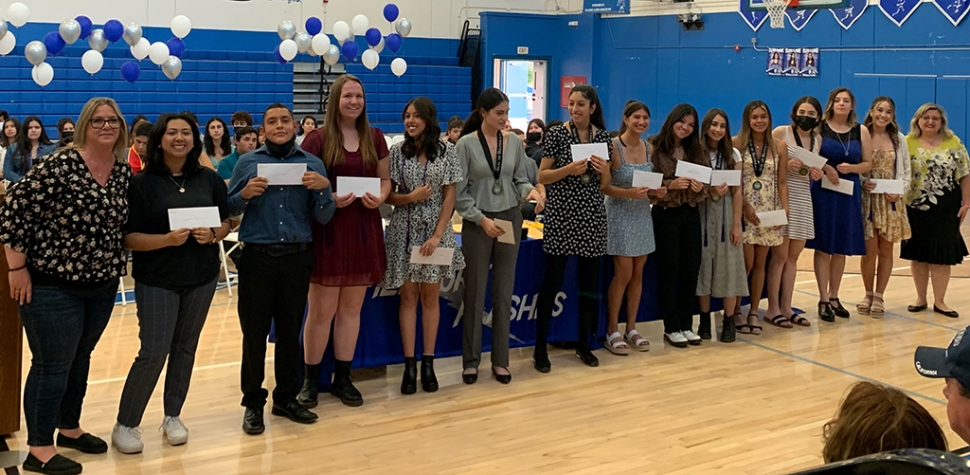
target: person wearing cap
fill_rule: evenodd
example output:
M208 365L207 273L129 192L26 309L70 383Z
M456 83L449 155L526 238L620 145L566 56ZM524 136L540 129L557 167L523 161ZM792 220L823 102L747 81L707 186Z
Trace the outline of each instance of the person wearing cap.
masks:
M966 442L970 444L970 338L965 338L967 327L957 333L947 348L918 347L915 353L915 366L918 373L924 377L933 378L945 378L946 384L943 391L944 395L947 400L947 415L951 429Z

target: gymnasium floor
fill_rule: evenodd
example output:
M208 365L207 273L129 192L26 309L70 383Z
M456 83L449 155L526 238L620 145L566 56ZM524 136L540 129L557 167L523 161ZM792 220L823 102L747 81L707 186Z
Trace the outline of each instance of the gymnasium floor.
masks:
M571 351L552 350L553 373L544 376L531 369L531 350L512 350L514 382L506 387L487 377L488 366L475 386L462 385L460 357L437 361L440 392L403 397L399 392L401 366L389 367L386 377L358 383L367 403L361 408L347 408L330 395L321 395L320 422L304 427L266 414L267 432L254 438L242 433L239 382L240 335L235 300L218 290L199 347L192 387L182 418L190 430L190 443L181 447L167 447L157 429L162 417L160 383L143 422L145 449L141 455L125 456L113 450L99 457L64 451L85 465L85 473L100 474L442 474L606 474L782 474L821 464L821 426L832 417L847 386L861 380L879 381L905 390L938 418L954 448L964 446L947 426L942 381L920 378L913 369L912 351L920 344L944 346L970 317L968 267L955 268L947 303L966 315L955 321L929 312L913 315L905 310L915 297L906 261L896 261L884 320L858 316L819 326L814 310L817 296L809 251L802 256L795 294L795 306L808 310L813 327L786 331L766 325L764 336L740 336L735 344L705 342L701 348L664 348L659 321L639 327L653 345L651 352L621 357L599 350L600 368L584 368ZM119 307L94 355L82 424L85 429L109 439L127 370L138 348L135 306ZM842 294L844 306L853 310L863 291L856 258L848 263ZM8 441L12 450L25 450L26 428Z

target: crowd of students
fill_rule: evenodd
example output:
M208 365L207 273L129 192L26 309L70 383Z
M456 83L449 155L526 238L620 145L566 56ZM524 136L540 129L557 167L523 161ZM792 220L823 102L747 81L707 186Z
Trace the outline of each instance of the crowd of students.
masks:
M80 429L79 420L91 353L108 323L118 278L126 273L130 249L142 345L126 381L111 442L122 454L142 451L140 421L166 362L164 435L172 446L187 443L188 431L179 417L189 386L196 349L218 278L220 240L229 235L229 217L241 215L238 312L243 335L241 377L244 432L254 435L264 432L264 408L270 395L263 387L267 333L275 322L275 377L271 413L304 424L315 423L321 361L332 336L336 363L330 392L350 407L365 403L350 377L366 288L375 285L401 289L400 324L405 362L401 393L438 390L434 364L440 281L464 270L463 382L475 384L481 361L481 327L491 268L492 377L504 385L511 382L508 351L512 293L524 211L542 215L546 269L537 301L535 370L548 374L547 330L568 257L579 256L579 312L576 355L584 365L599 366L591 348L599 302L596 288L602 256L612 256L615 272L609 291L606 348L619 355L649 350L650 342L635 329L647 256L656 252L664 273L657 290L666 343L683 348L713 338L711 298L725 300L721 342L735 341L735 333L760 334L758 307L765 285L768 290L766 322L785 329L812 323L791 309L796 261L803 247L814 249L821 321L850 316L838 299L846 255L864 255L867 295L858 312L882 316L893 243L902 241L902 257L912 261L918 298L909 311L925 311L927 278L933 276L936 313L957 316L943 301L950 268L968 254L958 228L970 206L970 162L962 142L947 128L943 108L928 103L914 113L908 136L901 135L892 99L878 97L859 124L854 96L845 87L832 91L824 107L810 95L795 101L788 124L774 128L768 105L756 100L745 106L738 135L732 136L727 112L714 108L701 118L689 103L673 107L656 136L644 138L652 117L648 105L633 100L622 110L622 129L611 137L596 89L577 85L568 96L570 121L548 125L532 120L525 135L509 130L509 98L498 89L485 89L467 120L451 119L443 141L433 101L416 97L402 110L405 140L388 148L383 132L369 125L363 83L347 74L332 84L326 116L319 128L312 116L298 122L285 104L270 104L257 131L245 111L232 116L235 148L226 121L210 118L200 136L198 119L190 112L162 115L154 125L137 118L129 128L113 99L92 99L79 114L73 145L46 151L43 125L28 117L6 155L17 164L0 215L13 299L17 300L33 357L24 395L30 454L23 467L40 473L80 473L80 465L56 453L55 444L88 453L106 452L106 442ZM169 209L216 207L220 226L169 230ZM305 164L302 186L272 184L258 173L261 164ZM681 161L718 171L740 170L741 185L702 181L679 173ZM343 176L378 179L379 193L342 194L331 185ZM573 145L604 143L607 156L573 157ZM876 179L903 180L903 194L873 193ZM662 173L661 187L633 186L638 171ZM415 264L412 255L430 257L442 249L452 256L447 264ZM762 215L783 210L787 226L761 226ZM460 246L449 223L455 210L463 220ZM801 149L827 160L821 168L805 165ZM394 206L386 232L378 208ZM421 305L423 334L418 347L416 314ZM625 304L628 323L621 335L618 315ZM746 319L739 301L754 296ZM693 322L695 302L702 311L696 333ZM3 137L19 124L7 118ZM844 181L852 184L848 192L833 191Z

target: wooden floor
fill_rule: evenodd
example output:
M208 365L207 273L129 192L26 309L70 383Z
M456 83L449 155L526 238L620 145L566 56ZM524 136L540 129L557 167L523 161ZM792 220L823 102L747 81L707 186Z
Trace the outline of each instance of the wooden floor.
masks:
M389 368L386 378L359 383L367 404L360 408L349 408L322 394L319 423L304 427L267 414L267 432L254 438L242 434L239 383L240 334L235 300L218 290L199 348L191 391L182 418L191 431L190 443L181 447L167 447L156 429L161 421L161 383L143 420L145 453L128 457L113 450L96 457L65 450L94 474L411 474L559 474L563 473L678 474L780 474L821 464L821 426L832 417L847 386L861 380L879 381L905 390L931 412L944 427L952 446L963 445L947 426L942 381L920 378L913 368L913 350L920 344L944 346L968 319L953 320L930 313L908 314L905 307L915 298L911 278L900 275L891 279L886 317L880 320L857 316L820 326L814 308L818 298L812 273L799 272L794 304L807 310L813 326L807 329L783 330L767 326L763 336L741 336L735 344L706 343L698 349L664 348L658 321L640 327L654 346L649 353L620 357L599 350L600 368L585 368L569 351L552 352L553 373L543 376L532 369L529 350L512 350L513 383L507 387L485 377L469 388L460 381L460 357L438 361L440 392L403 397L399 392L401 366ZM135 306L119 307L93 357L83 420L84 429L109 439L125 377L138 346ZM970 279L953 278L947 303L970 318ZM842 294L844 305L852 309L863 294L859 275L846 275ZM25 429L9 440L12 450L25 450ZM804 253L802 269L811 269L811 252ZM897 260L898 273L908 273L908 263ZM858 272L854 260L846 270ZM953 273L966 276L966 268Z

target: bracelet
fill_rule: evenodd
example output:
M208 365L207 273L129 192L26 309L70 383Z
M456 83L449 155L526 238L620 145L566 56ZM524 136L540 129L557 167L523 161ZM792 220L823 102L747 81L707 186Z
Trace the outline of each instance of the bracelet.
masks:
M21 270L26 269L27 265L25 264L21 266L16 268L10 269L9 268L8 272L13 272Z
M214 234L210 243L212 244L216 244L218 242L216 230L215 229L210 227L210 231Z

